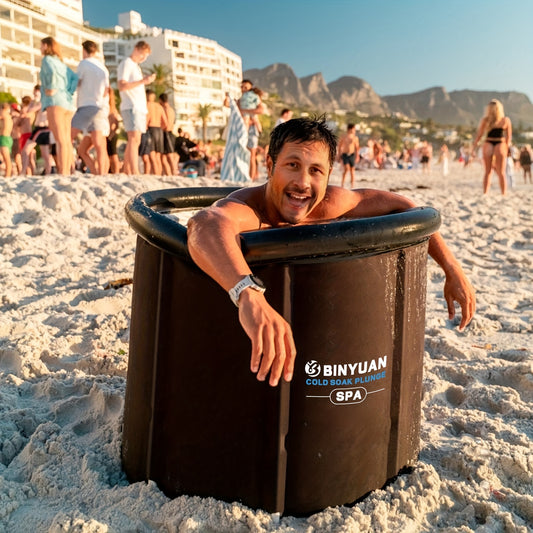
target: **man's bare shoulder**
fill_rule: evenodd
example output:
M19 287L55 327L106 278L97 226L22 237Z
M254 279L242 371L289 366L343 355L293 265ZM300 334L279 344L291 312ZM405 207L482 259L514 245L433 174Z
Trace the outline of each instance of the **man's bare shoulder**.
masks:
M208 214L222 220L230 221L238 228L238 232L260 229L262 222L262 218L261 213L264 208L264 204L261 200L264 196L264 187L250 187L238 190L225 197L218 200L211 206L201 211L200 213Z
M360 201L361 197L358 191L351 190L332 185L328 185L324 198L317 208L313 212L312 217L315 221L324 220L331 220L343 217L347 212L354 209Z

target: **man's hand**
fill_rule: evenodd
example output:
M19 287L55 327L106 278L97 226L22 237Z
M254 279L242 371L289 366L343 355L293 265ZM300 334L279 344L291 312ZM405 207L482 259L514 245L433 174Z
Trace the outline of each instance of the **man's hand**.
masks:
M143 79L143 83L146 85L148 85L155 81L156 75L155 73L151 73L153 74L146 75Z
M459 331L463 331L465 327L469 324L472 319L475 312L476 305L475 292L472 286L462 271L458 270L446 275L446 279L444 289L444 296L447 303L449 318L453 319L455 316L454 300L460 304L462 312L461 321L459 327Z
M282 374L286 382L292 380L296 350L290 325L268 303L263 294L248 288L241 293L239 300L239 319L244 330L250 338L252 343L251 366L251 371L257 374L258 381L264 381L270 371L269 385L273 386L277 385Z

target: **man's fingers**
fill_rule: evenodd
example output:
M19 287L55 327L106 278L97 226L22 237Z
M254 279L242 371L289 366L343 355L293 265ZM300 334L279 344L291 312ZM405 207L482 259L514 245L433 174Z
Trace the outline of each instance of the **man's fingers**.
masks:
M461 304L462 312L462 319L458 330L462 331L470 323L473 317L475 312L476 305L475 296L467 299Z
M262 330L259 330L258 335L251 339L252 343L251 362L250 368L253 373L257 373L259 369L261 359L261 355L263 350Z
M450 320L454 318L455 316L455 310L454 301L453 297L448 295L446 299L448 314Z
M277 386L282 374L288 382L292 377L296 352L290 326L283 317L278 314L266 301L263 295L252 291L245 291L241 297L242 301L239 306L239 319L244 330L252 341L252 350L250 362L250 368L259 381L264 381L270 372L269 385Z
M270 372L270 377L269 384L272 386L276 386L278 383L282 373L286 357L286 348L284 339L285 337L284 331L279 331L281 332L275 334L275 339L274 339L276 354Z
M263 381L265 380L271 367L276 355L275 350L275 344L273 339L271 336L271 332L270 328L263 328L263 352L262 356L261 363L257 377L258 380Z

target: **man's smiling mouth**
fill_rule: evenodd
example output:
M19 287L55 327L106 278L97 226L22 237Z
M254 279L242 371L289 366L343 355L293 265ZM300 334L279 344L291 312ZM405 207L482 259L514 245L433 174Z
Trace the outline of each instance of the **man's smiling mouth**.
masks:
M292 192L291 193L290 191L286 193L291 203L304 203L306 202L310 199L310 195L304 193Z

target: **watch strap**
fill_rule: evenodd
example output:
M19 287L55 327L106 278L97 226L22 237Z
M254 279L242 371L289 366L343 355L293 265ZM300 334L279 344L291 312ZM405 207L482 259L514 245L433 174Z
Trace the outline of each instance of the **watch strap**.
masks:
M233 303L239 308L239 301L240 295L245 289L250 288L259 292L264 293L265 291L265 287L260 285L255 281L251 275L247 275L238 282L233 288L228 291L230 297Z

